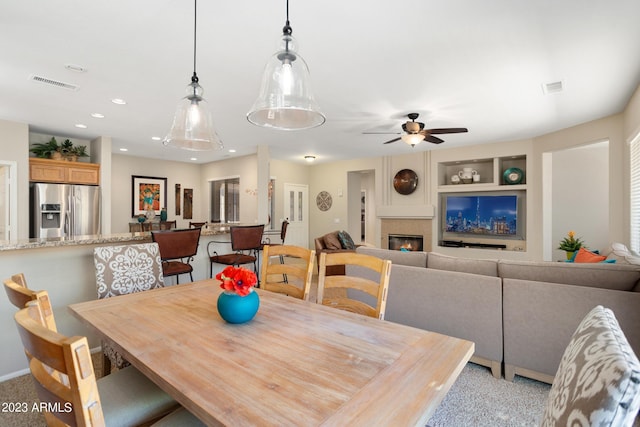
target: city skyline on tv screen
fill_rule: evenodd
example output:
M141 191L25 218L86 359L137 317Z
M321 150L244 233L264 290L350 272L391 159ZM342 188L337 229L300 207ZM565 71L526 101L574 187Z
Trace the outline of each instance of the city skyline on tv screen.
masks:
M446 196L446 232L462 233L486 235L515 235L517 231L517 195L505 195L501 196Z

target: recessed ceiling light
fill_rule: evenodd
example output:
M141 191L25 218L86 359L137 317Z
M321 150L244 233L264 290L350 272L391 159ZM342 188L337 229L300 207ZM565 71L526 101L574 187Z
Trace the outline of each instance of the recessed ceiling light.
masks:
M193 157L189 159L193 161L199 160L197 158Z
M129 150L126 148L120 148L119 151L126 152Z
M105 117L103 114L99 113L91 113L91 117L101 119Z
M228 152L230 153L234 153L237 151L234 149L229 149Z
M75 124L76 129L77 128L86 129L87 127L87 125L83 124L78 123L80 124Z
M159 141L163 138L156 136L151 137L151 139L155 141Z
M122 99L118 98L115 98L110 101L113 103L119 105L125 105L126 103L126 101Z
M308 162L313 162L316 158L315 156L311 155L308 155L304 156L304 159Z

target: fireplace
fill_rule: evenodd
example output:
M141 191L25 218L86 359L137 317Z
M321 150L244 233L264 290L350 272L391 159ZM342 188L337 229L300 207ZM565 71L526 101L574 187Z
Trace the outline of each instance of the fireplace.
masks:
M388 234L388 247L390 250L407 251L423 251L423 236L419 235L410 235L392 234Z

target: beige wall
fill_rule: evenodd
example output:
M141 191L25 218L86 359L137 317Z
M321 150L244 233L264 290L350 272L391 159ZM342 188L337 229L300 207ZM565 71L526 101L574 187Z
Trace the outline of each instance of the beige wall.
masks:
M28 130L28 125L23 123L19 123L0 120L0 157L5 161L15 162L17 170L18 196L17 223L17 239L23 239L28 237L29 227L29 166L28 159L29 155Z

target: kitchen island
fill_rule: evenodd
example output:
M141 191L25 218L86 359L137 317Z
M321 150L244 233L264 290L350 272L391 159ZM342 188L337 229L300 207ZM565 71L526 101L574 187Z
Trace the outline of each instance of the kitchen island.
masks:
M17 273L24 273L30 288L36 290L47 290L50 296L59 331L66 335L80 335L87 336L91 347L96 349L100 344L94 333L71 316L67 309L69 304L97 299L93 253L94 247L151 242L151 232L105 235L79 236L71 238L30 239L12 241L0 241L0 279L4 280ZM28 372L27 361L12 317L16 310L4 295L0 300L0 382ZM211 249L223 253L231 250L228 224L203 227L197 254L192 262L194 280L203 280L209 276L209 260L206 246L212 241ZM175 283L175 277L165 279L165 285L169 286ZM187 275L181 277L181 284L189 280Z

